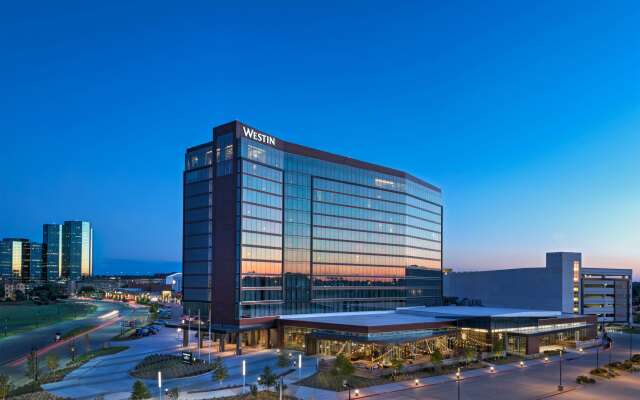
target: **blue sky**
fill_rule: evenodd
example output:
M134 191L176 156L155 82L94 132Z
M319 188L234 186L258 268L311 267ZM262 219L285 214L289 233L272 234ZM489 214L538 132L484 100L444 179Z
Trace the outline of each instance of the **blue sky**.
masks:
M597 2L459 2L212 2L129 1L115 2L7 2L0 2L0 237L25 237L41 241L41 223L83 218L94 223L96 272L144 272L145 268L179 269L181 253L181 181L185 148L210 140L211 127L237 119L282 139L403 170L443 188L445 204L444 266L468 270L543 265L545 251L582 251L585 266L635 267L635 279L640 277L640 29L640 3L635 1Z

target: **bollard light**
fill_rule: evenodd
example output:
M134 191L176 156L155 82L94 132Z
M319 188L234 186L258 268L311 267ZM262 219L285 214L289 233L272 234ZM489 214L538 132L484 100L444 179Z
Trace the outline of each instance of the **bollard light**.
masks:
M355 396L359 396L359 389L355 389Z
M549 361L548 357L545 357L545 362L548 362Z
M420 385L419 384L419 380L418 379L414 379L416 380L414 381L416 386Z
M579 352L582 353L583 351L582 347L581 349L580 347Z
M490 372L493 373L494 372L494 368L492 365L490 368Z
M520 361L520 367L524 367L524 362L522 361Z

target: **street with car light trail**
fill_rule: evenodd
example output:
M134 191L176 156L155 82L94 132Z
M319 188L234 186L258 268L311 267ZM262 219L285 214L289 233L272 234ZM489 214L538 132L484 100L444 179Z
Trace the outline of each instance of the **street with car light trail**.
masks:
M38 347L38 358L42 357L42 361L44 366L44 357L55 351L60 358L60 364L65 365L72 357L70 347L74 339L53 342L56 333L64 334L79 326L96 325L96 327L75 338L75 351L74 358L86 353L85 334L88 333L91 350L102 349L103 344L121 331L120 321L145 317L147 313L146 309L136 309L124 304L117 302L96 301L97 310L89 315L47 326L5 338L0 341L0 373L7 373L16 385L26 384L30 380L25 376L26 366L26 360L32 347Z

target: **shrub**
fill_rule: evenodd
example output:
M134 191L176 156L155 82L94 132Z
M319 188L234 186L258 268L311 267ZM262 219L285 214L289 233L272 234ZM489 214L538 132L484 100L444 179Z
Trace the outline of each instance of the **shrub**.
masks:
M338 375L347 376L351 375L355 372L355 368L349 359L343 354L339 354L336 359L334 363L334 370L336 370Z
M576 379L576 383L585 385L591 383L596 383L595 379L593 378L588 377L584 375L579 375Z

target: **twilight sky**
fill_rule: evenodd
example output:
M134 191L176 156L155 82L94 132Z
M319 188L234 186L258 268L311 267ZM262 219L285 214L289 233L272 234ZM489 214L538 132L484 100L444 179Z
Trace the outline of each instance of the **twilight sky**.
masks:
M211 127L237 119L284 140L403 170L442 188L445 203L444 266L465 270L544 265L545 251L580 251L586 266L634 268L634 279L640 276L640 2L436 1L289 2L59 1L1 1L0 14L0 237L23 237L42 241L42 223L79 219L92 221L95 231L95 273L179 271L181 258L182 176L185 148L211 140Z

